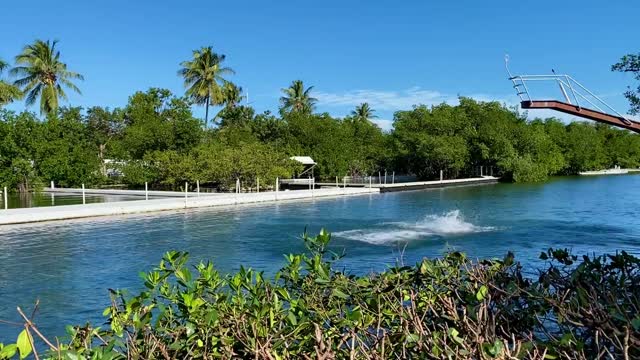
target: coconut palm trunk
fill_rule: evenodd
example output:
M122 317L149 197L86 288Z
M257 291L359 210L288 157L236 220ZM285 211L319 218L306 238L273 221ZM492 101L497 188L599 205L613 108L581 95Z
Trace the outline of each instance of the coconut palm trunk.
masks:
M205 113L205 125L204 123L205 129L208 125L208 116L209 110L210 98L210 94L208 94L206 98Z

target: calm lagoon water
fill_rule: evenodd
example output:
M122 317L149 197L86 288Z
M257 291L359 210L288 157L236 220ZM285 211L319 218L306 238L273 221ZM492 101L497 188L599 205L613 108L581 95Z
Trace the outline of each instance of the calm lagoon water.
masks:
M42 207L68 205L82 204L82 194L58 194L43 192L37 193L27 193L23 194L15 193L8 194L8 208L23 208ZM121 201L143 200L145 197L137 196L106 195L86 195L85 198L86 203L97 203ZM0 195L0 209L4 209L4 197Z
M235 271L242 264L273 274L283 263L283 254L304 250L299 235L306 229L313 234L324 226L333 233L333 246L348 253L342 264L347 270L359 273L380 270L400 260L411 265L422 258L439 256L451 249L461 250L474 257L499 257L512 250L519 260L530 265L542 251L550 247L568 247L580 254L610 252L623 249L636 254L640 253L640 175L562 178L542 184L511 185L503 184L436 190L369 195L354 197L218 209L207 209L139 216L106 218L0 228L0 320L18 321L15 310L17 304L30 310L36 298L41 300L41 308L36 321L46 336L62 335L65 324L91 321L102 324L101 310L108 305L108 288L140 289L138 273L157 264L164 252L172 249L190 251L194 260L209 259L223 272ZM0 342L14 339L20 330L0 323Z

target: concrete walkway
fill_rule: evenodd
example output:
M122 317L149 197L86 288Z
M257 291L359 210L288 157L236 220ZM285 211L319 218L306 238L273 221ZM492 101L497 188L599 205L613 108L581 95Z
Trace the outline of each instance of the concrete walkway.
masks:
M440 180L417 182L371 185L380 189L380 192L390 192L401 191L418 190L434 188L439 188L460 186L498 183L499 178L491 176L484 176L477 178L453 179L440 181Z
M194 208L200 208L242 204L271 202L326 197L335 197L379 193L380 189L372 188L328 188L324 189L252 193L233 194L227 193L208 194L185 199L182 192L182 198L170 198L147 200L113 202L58 206L0 210L0 225L18 224L92 217L120 215ZM84 192L90 194L88 189Z

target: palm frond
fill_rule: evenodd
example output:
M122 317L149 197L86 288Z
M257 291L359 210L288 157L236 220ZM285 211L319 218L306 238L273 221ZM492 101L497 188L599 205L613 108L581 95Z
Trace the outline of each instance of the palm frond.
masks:
M36 99L40 94L42 90L42 84L37 84L32 90L28 92L25 102L26 102L27 106L31 106L35 103Z
M40 111L47 114L56 111L59 105L59 99L68 99L63 88L68 88L80 94L79 88L70 80L85 80L82 75L67 69L67 65L60 60L61 54L57 48L58 40L48 41L37 39L31 44L26 45L21 53L14 58L17 66L10 70L11 75L21 77L14 81L14 85L19 86L23 92L27 93L26 104L30 106L34 104L38 96L40 96Z
M310 93L314 86L305 89L304 84L301 80L294 80L288 88L282 90L285 96L280 98L280 102L282 106L281 109L286 112L295 112L312 113L314 109L317 99L310 96Z
M0 105L4 105L14 101L22 98L23 94L18 87L8 83L0 80Z

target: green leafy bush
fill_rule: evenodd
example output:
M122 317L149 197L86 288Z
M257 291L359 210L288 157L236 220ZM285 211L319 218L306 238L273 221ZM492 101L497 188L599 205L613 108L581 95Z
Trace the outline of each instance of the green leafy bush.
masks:
M314 237L304 236L309 254L287 255L285 266L270 280L261 273L243 267L234 275L220 275L211 263L188 264L188 254L180 252L168 252L157 268L143 275L145 290L132 297L116 290L112 294L112 305L103 312L109 323L108 329L94 328L90 325L69 327L70 341L58 346L40 336L34 324L25 316L26 325L16 344L0 346L0 358L22 357L32 350L33 339L47 341L49 350L45 356L52 359L186 359L190 358L315 359L386 359L390 358L471 359L543 359L639 358L640 354L640 260L626 253L579 259L565 250L550 250L540 255L546 264L535 279L525 275L511 253L501 260L472 261L460 253L451 253L440 259L424 259L415 266L397 266L380 273L358 276L336 270L335 263L341 256L329 251L330 234L324 231Z

